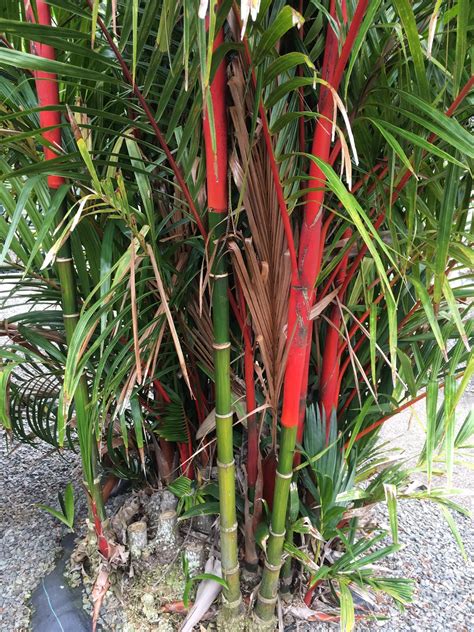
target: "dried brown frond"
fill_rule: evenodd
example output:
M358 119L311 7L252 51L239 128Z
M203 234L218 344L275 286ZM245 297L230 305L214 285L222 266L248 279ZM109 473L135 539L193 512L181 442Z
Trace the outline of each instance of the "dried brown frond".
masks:
M287 310L291 273L287 244L278 205L277 197L271 169L263 139L257 130L254 143L250 145L248 126L254 101L253 92L245 80L240 62L236 60L233 64L233 75L228 82L233 101L230 111L234 127L235 143L230 162L232 174L240 195L252 237L239 245L235 241L229 243L234 269L242 288L251 316L252 324L264 367L270 404L275 412L277 408L284 374L286 347L285 327L287 320Z
M213 330L208 296L202 293L196 294L187 305L187 311L195 326L189 326L186 330L188 337L188 345L189 351L193 353L197 360L205 369L210 374L214 372L213 349Z

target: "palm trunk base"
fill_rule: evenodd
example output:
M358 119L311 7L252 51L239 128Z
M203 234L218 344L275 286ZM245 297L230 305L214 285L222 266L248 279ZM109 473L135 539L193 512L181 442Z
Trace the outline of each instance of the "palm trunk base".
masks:
M278 621L276 617L272 615L269 620L263 620L254 613L248 618L246 628L246 632L273 632L278 629Z
M257 563L252 562L244 561L244 568L242 572L242 578L243 576L243 572L245 571L247 578L247 579L251 580L252 578L257 577L259 568L259 564Z
M293 561L292 557L288 555L285 561L281 570L280 579L280 593L283 599L288 599L289 596L291 596L291 590L293 578ZM287 540L293 543L293 535L290 525L287 529Z
M227 602L224 597L216 622L216 627L219 632L244 632L247 630L246 623L246 616L241 601L235 606Z
M280 594L283 600L284 599L288 599L289 596L291 596L291 589L293 577L292 572L287 576L282 578L280 584Z

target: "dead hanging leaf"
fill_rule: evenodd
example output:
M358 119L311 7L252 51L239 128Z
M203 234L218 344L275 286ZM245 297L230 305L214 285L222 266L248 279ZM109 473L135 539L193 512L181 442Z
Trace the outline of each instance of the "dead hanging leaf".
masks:
M349 190L352 189L352 165L348 146L343 133L338 126L337 130L341 145L341 154L342 156L340 172L341 179L344 172L345 171L346 180Z
M112 0L112 26L113 34L117 37L118 37L117 28L117 0Z
M310 320L316 319L326 308L334 299L339 293L339 288L337 288L331 292L322 299L314 304L311 310L310 315Z
M201 295L199 292L198 296L195 295L190 301L187 307L187 311L195 326L187 329L186 332L189 337L189 348L195 358L205 369L208 373L213 374L214 370L213 345L213 330L209 300L207 294Z
M99 567L99 571L91 593L91 596L93 604L92 629L95 632L100 612L100 609L105 596L110 586L109 573L107 566L103 564Z
M347 111L341 98L337 92L331 84L321 80L331 92L334 101L334 105L338 108L341 114L345 124L349 141L350 147L351 145L353 159L355 164L358 165L359 161L356 147L351 125Z
M439 14L442 2L441 0L437 0L432 14L430 18L428 29L428 33L427 48L426 53L429 60L432 58L432 48L436 31Z
M192 398L194 399L194 395L191 386L185 360L180 341L169 306L167 297L153 250L151 246L147 244L147 249L152 265L154 271L158 289L162 303L166 316L177 354L178 359L183 376Z

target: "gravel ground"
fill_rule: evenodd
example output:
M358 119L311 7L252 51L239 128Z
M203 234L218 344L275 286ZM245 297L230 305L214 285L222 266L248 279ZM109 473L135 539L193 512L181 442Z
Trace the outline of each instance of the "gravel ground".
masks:
M13 451L8 451L4 435L0 439L0 628L2 632L22 632L29 629L30 610L25 603L43 576L51 570L60 551L60 540L65 531L57 520L37 507L36 503L43 503L54 507L58 506L57 492L62 491L69 480L80 480L77 457L69 452L64 458L46 448L34 450L25 445L16 446ZM76 490L76 499L81 495Z
M463 540L468 561L464 560L439 509L431 503L409 500L399 502L399 537L404 549L380 562L388 570L387 575L412 578L414 582L414 602L401 613L390 603L381 605L377 614L381 616L388 615L390 619L356 624L356 632L374 632L379 629L388 632L471 632L474 628L474 524L473 520L458 514L455 519ZM339 624L305 623L296 620L285 632L334 632L339 629ZM381 522L388 526L388 516L382 507L378 511Z

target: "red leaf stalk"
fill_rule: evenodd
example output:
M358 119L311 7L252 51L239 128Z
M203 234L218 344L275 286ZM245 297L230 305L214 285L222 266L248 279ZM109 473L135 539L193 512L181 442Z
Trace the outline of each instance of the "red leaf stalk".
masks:
M278 463L275 451L272 449L265 458L262 463L262 469L263 485L262 494L263 498L267 503L271 511L273 509L276 475Z
M190 437L189 429L187 428L189 438L188 443L183 443L185 442L178 443L178 448L180 456L182 474L188 478L192 480L194 479L194 470L192 466L192 445Z
M364 313L354 324L351 328L348 333L347 339L344 339L340 344L338 353L341 355L348 345L348 340L352 339L357 332L361 327L364 321L369 317L370 313L370 308L364 312ZM374 299L372 304L375 305L379 304L385 296L384 292L381 291L379 295ZM399 280L399 276L395 276L390 282L390 287L393 287ZM369 290L381 281L378 277L368 288ZM402 323L398 324L398 330L400 330Z
M196 395L194 402L199 426L201 426L207 415L207 398L203 391L196 366L192 366L190 372L190 377L193 391ZM200 457L201 463L205 468L209 461L209 451L207 447L203 447Z
M180 462L184 475L191 479L194 479L194 471L192 465L192 453L193 455L192 442L188 423L186 420L186 429L188 437L188 442L178 442L178 449L180 457ZM174 457L173 449L170 442L160 437L160 445L171 471ZM153 381L155 392L166 404L170 404L171 400L167 392L159 380L156 377Z
M348 19L347 9L347 5L346 0L342 0L341 5L342 19L343 17L343 23L346 24Z
M237 286L238 304L229 288L228 295L231 308L235 316L244 339L244 379L246 387L246 402L247 414L256 408L255 386L254 375L254 348L252 343L251 328L246 319L246 305L244 296L239 283ZM248 440L247 469L248 487L251 489L255 487L258 473L258 430L257 421L255 415L251 415L247 417L247 436Z
M474 85L474 75L472 75L461 90L456 98L448 109L446 110L445 115L451 117L463 100L470 92ZM347 275L344 291L357 271L360 262L366 254L368 247L364 244L361 248ZM408 168L404 173L396 187L390 202L394 203L398 198L401 192L413 174ZM374 228L378 229L382 223L385 217L385 210L383 210L374 224ZM434 132L428 136L428 142L432 143L437 137ZM381 179L387 174L389 168L385 167L383 171L379 174L378 178ZM422 156L427 153L424 149Z
M100 552L104 558L108 559L110 554L109 545L107 539L104 534L102 525L95 502L90 497L90 503L92 515L93 517L95 530L97 538L98 546Z
M309 175L310 187L307 198L299 249L299 266L301 285L292 287L290 301L290 309L288 323L288 334L293 336L287 364L283 401L282 424L286 426L299 425L298 436L302 436L302 420L304 416L302 402L306 398L312 330L309 326L309 312L315 297L314 287L321 265L323 251L322 232L322 212L325 193L324 191L325 177L322 171L315 163L311 162ZM346 64L365 12L368 0L360 0L355 13L339 58L338 57L338 41L332 27L328 25L325 51L321 75L337 90ZM321 85L319 112L320 116L317 123L313 140L312 153L327 163L329 159L331 142L331 121L333 106L333 99L330 89ZM336 18L336 0L332 0L330 9L332 17Z
M165 403L169 403L172 401L171 400L167 392L161 383L156 377L153 381L153 384L157 395L158 395L162 398Z
M413 314L421 304L421 302L417 300L406 316L398 323L397 328L398 332L400 332ZM365 319L369 316L370 310L367 310L358 321L354 324L349 332L348 336L350 340L360 328ZM354 387L345 402L340 411L340 415L347 409L357 393L357 388ZM341 382L344 374L348 367L351 358L347 357L340 371L339 381ZM362 336L353 348L353 352L356 352L360 347L364 339ZM374 301L374 305L379 304L385 295L382 291ZM342 354L347 345L347 340L344 340L339 349L339 354ZM392 288L400 278L396 277L389 283ZM454 264L450 264L446 271L446 275L451 270ZM363 368L366 373L370 366L368 362ZM433 285L427 290L430 294L433 290ZM372 286L381 280L377 279L373 282ZM361 374L359 380L360 382L363 378Z
M175 449L172 443L161 437L159 439L159 445L166 463L168 471L170 472L173 470L173 466L175 454ZM159 379L155 378L153 381L154 393L156 399L161 398L161 400L167 404L169 404L171 400L167 392L161 383Z
M363 430L358 433L356 437L356 441L362 438L380 426L386 421L391 418L395 415L401 412L426 397L426 392L421 393L421 394L400 406L389 414L383 417L372 424ZM347 441L344 447L346 448L348 444ZM441 388L444 384L441 384L440 387Z
M472 75L460 91L458 95L444 114L450 118L474 86L474 75ZM356 273L358 265L367 251L367 246L364 244L346 276L346 281L342 290L346 289L348 284ZM396 200L404 187L411 177L411 172L407 169L398 184L394 193L392 200ZM353 388L340 411L341 414L347 409L357 393L357 389ZM399 323L399 329L403 326L416 309L417 303L406 317ZM347 359L341 369L339 381L341 381L343 375L349 364L349 359ZM360 327L359 323L355 323L349 333L350 339ZM375 223L376 227L380 226L385 216L383 211ZM428 142L432 142L438 137L433 132L428 138ZM387 172L386 166L383 171L379 174L378 179L382 179ZM339 351L341 354L348 344L344 341ZM369 313L367 310L360 320L362 323L369 314ZM377 304L383 297L382 293L376 300Z
M320 400L321 412L324 411L326 422L326 439L329 440L329 434L330 426L329 421L333 410L337 408L337 404L339 396L340 380L339 382L340 357L338 350L340 335L340 330L342 319L341 309L339 305L335 305L332 310L329 328L326 336L324 348L320 381ZM341 265L337 280L338 284L343 284L346 275L349 252L347 250L341 261ZM344 238L348 240L353 232L348 228L344 233ZM343 300L342 293L339 298Z
M299 411L298 419L297 442L301 444L303 436L304 426L304 422L306 414L307 395L309 378L309 370L305 370L303 374L300 392ZM312 331L309 335L309 341L306 347L304 366L309 368L311 348ZM297 452L294 458L294 465L297 466L301 463L301 454ZM308 325L312 328L312 324Z
M318 166L312 161L310 168L310 183L311 189L308 193L307 201L299 251L299 261L303 284L307 287L313 287L320 267L322 254L322 246L320 239L325 176ZM326 44L321 76L331 84L334 90L338 90L342 75L364 16L368 0L360 0L357 7L339 58L337 56L337 39L332 27L328 25ZM328 163L331 141L331 122L333 106L333 98L330 90L325 86L321 86L319 111L321 115L317 123L313 140L312 153ZM335 1L331 1L331 17L336 18Z
M378 420L369 426L358 433L356 437L356 442L362 438L387 421L399 413L405 410L419 401L423 399L428 395L426 389L424 392L393 410L392 412ZM457 379L460 378L464 375L464 370L454 377ZM438 385L440 389L445 387L445 381ZM346 449L349 442L346 442L345 447Z
M193 391L196 395L195 401L195 405L199 426L203 423L206 417L207 402L206 397L202 389L197 370L194 366L190 372L191 382L192 380Z
M246 387L246 404L248 413L256 408L254 373L254 352L249 333L249 328L246 328L244 335L244 376ZM255 488L258 470L258 428L256 414L250 414L247 419L248 437L248 446L247 465L248 487Z
M246 318L246 305L244 295L239 283L237 286L237 293L243 325L242 331L244 340L244 377L246 388L246 407L248 416L247 419L247 435L248 439L247 454L247 479L249 488L254 489L256 484L258 472L258 428L255 414L250 414L256 407L256 403L254 373L254 350L251 337L251 329Z
M282 419L293 416L296 403L296 380L299 379L300 391L298 395L298 424L297 441L302 440L305 413L312 334L312 327L304 322L309 314L309 310L315 299L314 286L321 267L325 238L334 214L332 213L321 230L325 175L312 161L310 167L310 182L299 249L299 262L301 277L301 288L295 289L299 294L307 294L296 301L301 329L306 331L305 349L303 364L296 367L302 354L290 352L287 366L288 374L296 377L293 385L286 386L289 380L285 379L284 392L284 405ZM326 44L321 75L337 90L347 61L364 16L368 0L360 0L357 7L339 58L336 64L338 42L332 27L328 25ZM330 90L321 85L320 102L320 117L317 123L313 140L312 153L327 162L334 162L341 147L330 155L331 137L331 117L333 105L333 98ZM343 21L347 22L347 8L344 0L342 6ZM336 18L336 8L334 0L332 0L330 9L332 17ZM286 394L293 400L292 405L285 409ZM292 331L295 324L289 316L288 332ZM299 344L304 335L298 335L294 344Z
M52 128L43 130L42 136L46 142L44 148L45 161L57 158L59 149L61 145L61 116L59 110L40 110L39 115L41 128ZM56 74L35 70L34 74L38 98L39 107L44 108L55 106L59 106L59 94ZM31 51L34 55L55 61L55 51L52 46L36 42L31 42ZM49 5L43 0L37 0L36 4L39 24L51 27L51 17ZM57 175L48 175L48 184L50 188L57 189L64 183L64 179ZM32 23L37 23L29 0L25 0L25 8L27 20Z

